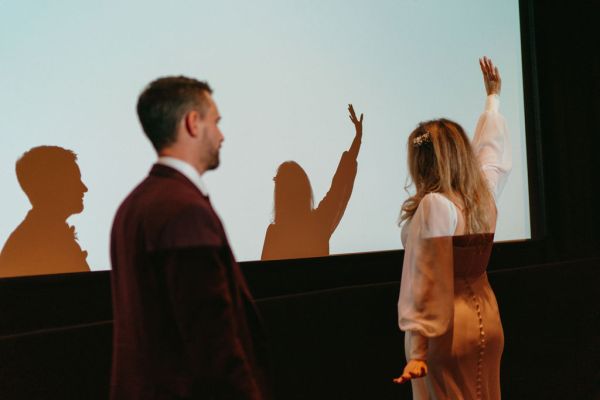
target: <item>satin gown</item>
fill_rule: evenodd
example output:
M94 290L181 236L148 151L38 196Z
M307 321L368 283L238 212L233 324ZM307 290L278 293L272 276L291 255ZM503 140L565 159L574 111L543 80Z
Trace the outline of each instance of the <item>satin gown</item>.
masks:
M464 236L464 218L460 209L447 197L438 193L430 193L423 198L415 214L402 228L402 238L405 251L398 309L400 330L405 331L405 351L407 359L426 359L429 369L427 377L411 380L414 399L500 399L500 360L504 344L504 337L496 299L488 281L486 270L493 242L494 232ZM498 113L498 96L489 96L486 103L486 109L479 120L472 145L495 198L499 196L512 164L506 126L503 116Z

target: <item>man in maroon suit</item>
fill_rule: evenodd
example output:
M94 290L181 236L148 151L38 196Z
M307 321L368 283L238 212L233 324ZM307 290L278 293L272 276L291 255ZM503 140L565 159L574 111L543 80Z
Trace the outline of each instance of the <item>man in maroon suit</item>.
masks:
M137 111L144 130L160 157L146 179L133 190L121 205L115 217L111 237L112 278L114 323L114 342L111 393L112 400L193 399L265 399L266 393L261 357L264 353L264 339L252 299L240 270L233 256L220 220L211 206L202 178L203 172L216 168L219 163L219 150L224 138L218 126L220 116L208 84L184 77L166 77L152 82L139 97Z

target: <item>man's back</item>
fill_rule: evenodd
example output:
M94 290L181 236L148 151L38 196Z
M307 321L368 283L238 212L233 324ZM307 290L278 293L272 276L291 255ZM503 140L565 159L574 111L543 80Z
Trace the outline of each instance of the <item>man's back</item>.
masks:
M207 198L184 176L170 167L155 165L149 175L125 200L117 212L113 226L111 242L113 301L115 318L112 399L229 398L261 399L261 371L256 367L255 348L261 339L252 336L260 327L245 283L231 252L222 226Z

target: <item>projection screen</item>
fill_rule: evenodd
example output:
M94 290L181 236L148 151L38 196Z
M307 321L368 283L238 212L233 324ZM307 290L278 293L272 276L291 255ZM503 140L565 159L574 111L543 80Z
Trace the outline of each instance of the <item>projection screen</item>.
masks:
M15 162L25 153L40 146L55 146L75 152L85 192L81 211L68 216L67 223L92 271L109 269L109 234L115 210L131 189L145 177L156 157L137 120L134 106L143 87L157 77L182 74L210 82L222 117L221 128L225 136L219 168L203 175L213 204L223 220L238 261L260 260L266 229L273 219L274 177L280 164L293 160L307 173L316 206L328 191L341 156L351 145L355 130L348 117L347 105L351 102L359 115L364 112L364 131L351 195L330 243L331 255L401 249L398 219L401 203L407 198L406 138L419 121L445 116L460 123L471 135L484 106L485 93L477 59L486 54L499 66L503 80L500 109L508 123L513 154L513 169L499 203L498 241L530 238L521 47L518 1L379 0L371 2L348 0L269 1L169 1L86 2L70 0L46 2L24 0L0 2L0 134L0 184L3 196L0 212L0 245L22 222L32 207L16 177Z

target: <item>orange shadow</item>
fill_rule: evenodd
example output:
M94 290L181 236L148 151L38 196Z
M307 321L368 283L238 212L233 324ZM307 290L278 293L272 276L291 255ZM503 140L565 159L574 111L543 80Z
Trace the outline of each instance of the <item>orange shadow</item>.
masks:
M73 272L81 272L90 270L86 260L87 252L82 250L78 244L74 226L68 226L66 221L71 215L81 213L84 209L83 198L88 189L82 181L76 154L72 151L55 146L41 146L33 148L24 154L16 163L16 174L21 187L29 199L32 207L23 220L10 235L0 254L0 277L6 277Z
M343 216L351 196L357 171L357 159L361 144L363 115L358 119L355 114L352 105L349 105L350 118L355 127L355 137L349 149L343 153L328 192L315 209L312 189L309 178L303 168L294 161L286 161L279 166L274 180L275 184L274 193L274 221L267 227L261 259L265 260L316 257L329 255L329 241Z

